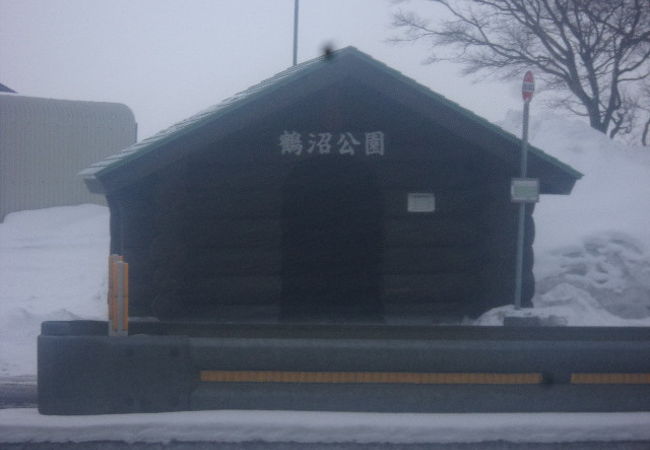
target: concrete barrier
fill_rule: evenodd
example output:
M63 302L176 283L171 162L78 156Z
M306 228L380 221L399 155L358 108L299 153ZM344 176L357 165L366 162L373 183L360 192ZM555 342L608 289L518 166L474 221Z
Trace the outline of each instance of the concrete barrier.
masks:
M44 414L93 414L217 409L274 409L403 412L650 411L650 328L484 327L407 327L355 325L237 325L186 323L132 322L127 337L108 337L105 322L73 321L69 322L44 322L38 344L38 375L39 411Z

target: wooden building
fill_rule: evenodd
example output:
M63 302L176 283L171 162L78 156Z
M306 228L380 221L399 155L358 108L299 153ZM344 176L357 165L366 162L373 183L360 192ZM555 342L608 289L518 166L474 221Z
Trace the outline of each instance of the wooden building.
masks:
M513 301L517 206L510 201L510 182L519 172L520 140L352 47L298 65L91 167L82 173L91 191L105 194L111 211L111 250L130 262L131 316L225 321L336 320L407 322L437 322L477 313ZM529 157L529 175L540 179L542 194L569 194L580 173L533 147ZM531 206L527 207L523 302L529 304L534 290L532 245L534 234Z

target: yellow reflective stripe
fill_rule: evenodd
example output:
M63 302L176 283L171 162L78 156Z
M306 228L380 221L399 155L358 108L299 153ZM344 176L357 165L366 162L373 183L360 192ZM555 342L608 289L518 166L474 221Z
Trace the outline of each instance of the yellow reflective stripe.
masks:
M571 376L571 383L574 384L650 384L650 373L573 373Z
M498 373L419 373L397 372L311 372L289 371L235 371L207 370L200 372L200 381L205 382L231 382L316 383L368 383L401 384L539 384L543 382L543 376L539 373L512 373L508 374Z

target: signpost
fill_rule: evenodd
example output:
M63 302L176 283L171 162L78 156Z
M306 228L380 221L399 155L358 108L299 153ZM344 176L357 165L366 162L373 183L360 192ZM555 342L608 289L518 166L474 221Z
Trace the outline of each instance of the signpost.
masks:
M532 179L527 179L527 161L528 139L529 105L534 93L534 79L532 71L527 71L524 76L522 87L522 94L524 105L520 179L512 179L511 192L513 202L519 202L518 230L516 264L514 305L516 309L521 309L523 255L524 233L526 203L534 202L538 201L539 193L539 184L538 180Z
M298 32L299 10L299 0L294 0L294 22L293 45L293 66L297 66L298 39Z

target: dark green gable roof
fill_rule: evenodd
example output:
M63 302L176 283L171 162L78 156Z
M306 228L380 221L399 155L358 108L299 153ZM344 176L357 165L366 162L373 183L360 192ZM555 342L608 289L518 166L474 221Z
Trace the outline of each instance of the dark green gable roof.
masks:
M262 101L281 97L284 102L269 102L264 113L271 114L274 103L279 108L298 100L302 95L329 85L346 77L353 77L366 84L376 85L380 91L390 95L404 96L407 106L412 106L446 129L499 156L512 160L519 150L521 144L518 138L477 115L440 95L353 47L348 47L334 52L327 57L319 57L294 66L231 97L222 102L131 146L112 156L94 164L80 173L91 191L101 193L107 193L128 185L140 178L178 160L202 144L212 141L235 130L244 128L251 112L248 108ZM546 181L542 183L542 193L569 194L576 180L583 176L579 172L535 147L529 146L530 162L536 161L545 167ZM395 84L400 85L400 89L390 89Z

